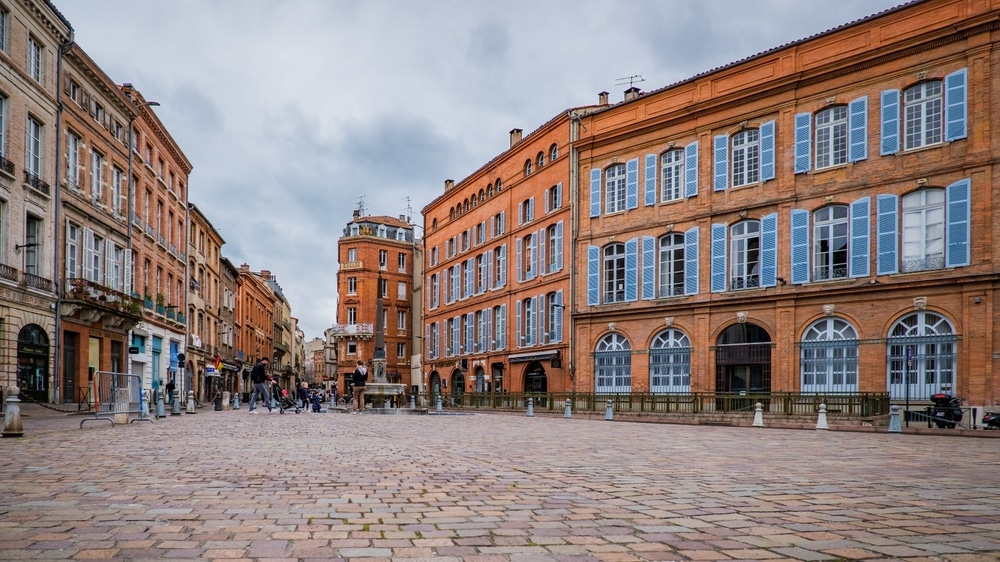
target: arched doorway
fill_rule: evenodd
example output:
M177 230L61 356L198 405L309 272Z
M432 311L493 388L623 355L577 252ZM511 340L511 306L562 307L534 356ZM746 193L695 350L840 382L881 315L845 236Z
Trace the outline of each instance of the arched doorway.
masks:
M433 397L441 393L442 390L441 385L441 378L438 372L435 370L430 373L429 377L428 386L428 390L431 397Z
M485 372L482 366L476 365L474 373L474 388L476 393L481 393L487 391L487 385Z
M956 386L956 356L957 336L951 323L941 315L930 311L919 311L907 315L893 324L886 341L887 353L887 386L891 400L902 400L906 399L929 400L931 395L940 392L954 394Z
M19 331L17 342L18 382L21 393L36 401L44 402L48 400L49 346L49 339L44 330L40 326L33 324L28 324Z
M725 329L719 337L716 348L716 392L741 395L771 393L771 340L769 334L761 327L751 323L740 322ZM723 409L742 409L750 407L749 400L744 402L737 401L723 401L727 406Z
M524 382L524 386L525 392L538 392L542 393L547 392L547 377L544 368L539 361L534 361L529 363L525 369Z
M451 393L456 400L464 394L466 382L464 372L460 369L456 369L452 374L450 385L451 385Z

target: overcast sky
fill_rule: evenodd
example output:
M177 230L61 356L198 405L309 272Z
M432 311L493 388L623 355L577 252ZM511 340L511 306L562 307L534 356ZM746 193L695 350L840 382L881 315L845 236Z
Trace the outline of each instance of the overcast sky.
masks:
M416 225L423 225L419 210L443 192L444 179L461 180L508 147L510 129L521 128L527 134L567 108L596 103L598 92L609 91L611 103L623 100L622 77L643 76L637 86L646 92L794 40L803 38L901 4L903 0L448 0L52 0L74 28L76 41L116 83L131 82L147 99L161 102L155 111L194 166L189 183L189 200L200 208L224 238L223 254L237 267L246 262L255 272L266 268L275 275L308 341L336 322L336 242L363 195L366 214L396 216L410 212Z

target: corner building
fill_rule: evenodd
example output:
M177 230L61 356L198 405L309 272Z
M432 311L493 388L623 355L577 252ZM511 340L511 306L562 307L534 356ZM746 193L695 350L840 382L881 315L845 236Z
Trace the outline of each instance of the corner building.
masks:
M569 334L566 328L570 287L571 162L569 151L571 120L587 109L564 111L524 138L519 128L510 132L510 148L457 184L447 179L444 193L423 209L425 225L425 254L423 379L430 394L460 395L466 392L565 392L573 389L573 376L565 362L569 356Z
M888 392L893 401L926 401L934 393L947 392L963 398L965 406L994 405L1000 397L996 376L1000 345L996 296L1000 263L997 258L998 136L1000 2L916 1L645 94L631 89L623 102L582 119L578 150L581 178L575 321L579 388L583 391L677 393L702 392Z

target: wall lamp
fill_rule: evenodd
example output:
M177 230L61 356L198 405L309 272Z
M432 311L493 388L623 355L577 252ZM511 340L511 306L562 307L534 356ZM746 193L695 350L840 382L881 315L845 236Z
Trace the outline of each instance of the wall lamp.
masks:
M777 277L776 280L782 285L786 285L786 280L782 277Z
M15 247L15 252L19 254L21 253L21 249L26 248L31 248L40 246L40 244L38 243L28 243L24 244L16 244Z

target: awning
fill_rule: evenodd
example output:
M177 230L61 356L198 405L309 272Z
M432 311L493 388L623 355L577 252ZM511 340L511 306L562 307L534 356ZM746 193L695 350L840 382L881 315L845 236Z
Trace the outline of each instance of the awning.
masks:
M554 359L559 356L559 350L550 350L548 351L532 352L526 353L512 354L508 356L508 361L511 363L528 362Z

